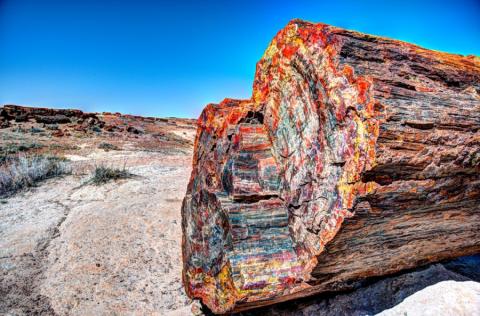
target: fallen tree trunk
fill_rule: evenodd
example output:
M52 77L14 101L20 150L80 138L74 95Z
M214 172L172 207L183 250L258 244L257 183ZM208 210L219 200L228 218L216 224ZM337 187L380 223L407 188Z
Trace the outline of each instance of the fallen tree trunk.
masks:
M455 55L431 51L406 43L352 32L321 24L313 24L295 20L277 34L257 66L252 99L243 101L227 99L220 104L207 106L200 117L195 147L193 170L182 209L184 281L187 292L191 297L200 298L213 312L222 313L247 309L323 292L348 289L365 278L384 275L436 261L480 252L480 63L477 57Z

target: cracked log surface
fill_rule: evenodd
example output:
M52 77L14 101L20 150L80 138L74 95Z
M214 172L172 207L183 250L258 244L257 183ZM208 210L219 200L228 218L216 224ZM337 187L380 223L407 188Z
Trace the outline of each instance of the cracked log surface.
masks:
M184 281L187 292L191 297L199 298L215 313L238 311L323 292L349 289L362 279L393 273L430 262L480 252L480 62L478 57L455 55L428 50L406 43L345 30L322 24L315 24L294 20L276 35L257 66L252 98L248 100L225 100L219 104L208 104L199 118L192 173L182 209Z

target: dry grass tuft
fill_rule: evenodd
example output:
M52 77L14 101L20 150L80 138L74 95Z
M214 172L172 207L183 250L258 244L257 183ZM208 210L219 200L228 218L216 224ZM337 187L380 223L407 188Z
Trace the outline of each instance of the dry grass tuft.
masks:
M13 194L22 189L35 186L39 182L43 180L71 173L71 167L68 160L54 156L21 156L13 158L9 158L0 165L0 197L5 197Z
M121 168L102 166L96 166L92 173L91 177L85 184L101 185L113 180L125 179L132 178L134 175L128 171L125 167Z
M105 142L103 142L98 145L99 150L100 149L104 149L105 151L114 150L119 150L121 149L117 146L113 144Z

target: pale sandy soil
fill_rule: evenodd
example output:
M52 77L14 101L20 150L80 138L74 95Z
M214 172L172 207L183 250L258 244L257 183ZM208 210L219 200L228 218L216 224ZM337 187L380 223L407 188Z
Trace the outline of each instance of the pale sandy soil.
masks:
M143 151L111 151L95 150L89 154L72 156L75 174L67 177L48 180L36 188L19 193L0 204L0 315L28 315L37 313L51 315L166 315L172 312L177 315L190 315L190 302L184 293L181 281L181 234L180 207L189 177L191 165L190 154L167 154ZM109 183L101 186L81 185L86 179L88 171L94 164L121 165L125 164L136 177Z

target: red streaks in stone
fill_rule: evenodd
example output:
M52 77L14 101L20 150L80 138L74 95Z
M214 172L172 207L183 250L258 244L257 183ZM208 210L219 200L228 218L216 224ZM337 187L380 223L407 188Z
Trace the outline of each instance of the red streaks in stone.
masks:
M371 100L371 83L369 78L355 75L353 68L340 66L338 53L341 42L335 35L335 28L322 24L312 24L294 20L278 33L257 65L252 98L245 101L226 99L217 105L209 104L199 118L192 173L182 211L184 227L184 280L189 296L201 298L214 312L227 312L239 301L255 301L291 293L304 288L316 263L316 257L339 230L345 217L351 216L351 211L359 193L365 193L368 188L359 181L359 174L374 162L378 125Z

